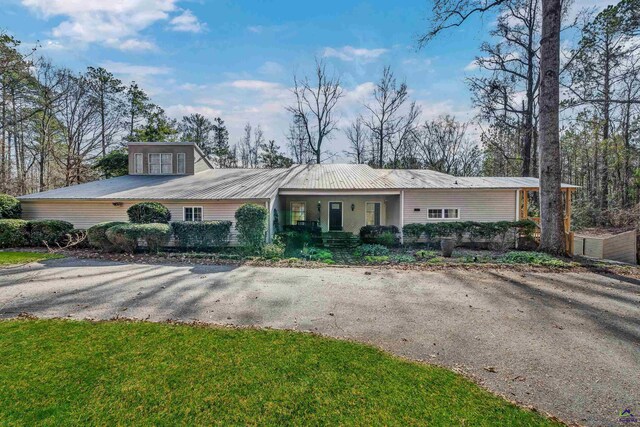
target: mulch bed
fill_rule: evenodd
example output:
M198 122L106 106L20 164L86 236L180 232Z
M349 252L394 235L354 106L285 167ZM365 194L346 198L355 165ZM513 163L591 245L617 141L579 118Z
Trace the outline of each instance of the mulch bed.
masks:
M145 253L128 254L120 253L108 253L87 249L61 251L66 256L84 259L92 259L128 263L157 264L244 266L288 268L351 268L356 267L374 270L389 269L404 271L442 271L454 269L472 271L495 270L522 272L541 272L564 273L594 272L599 274L618 275L636 279L640 279L640 267L636 266L608 265L581 260L579 265L574 265L566 267L555 267L520 264L484 263L463 263L457 258L446 259L442 264L430 264L426 262L404 263L395 263L389 262L377 264L357 263L343 264L339 258L335 264L329 264L292 258L279 260L269 260L257 257L246 259L222 259L213 254L204 254L172 253L149 254Z

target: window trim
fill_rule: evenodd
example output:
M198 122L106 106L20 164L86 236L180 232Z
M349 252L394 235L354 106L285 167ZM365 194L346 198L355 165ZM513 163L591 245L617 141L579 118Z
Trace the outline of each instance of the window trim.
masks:
M151 153L147 153L148 167L148 174L151 175L175 175L173 165L173 153L152 152L154 153L149 152ZM160 172L158 173L152 173L151 170L151 165L150 156L153 155L159 155L160 157ZM163 163L162 162L162 156L164 155L169 155L170 157L171 172L167 173L163 173L162 170Z
M204 211L203 206L183 206L183 221L186 222L203 222L204 220ZM186 209L188 208L192 209L199 208L201 213L201 217L200 221L196 221L192 219L193 220L189 221L186 218Z
M427 215L427 220L430 221L455 221L460 220L461 216L461 209L457 207L444 207L446 208L438 207L427 207L426 211ZM445 218L444 215L444 211L449 209L456 209L457 211L457 217L453 218ZM429 210L439 210L440 212L440 217L438 218L430 218L429 215Z
M144 174L144 154L142 153L134 153L134 164L133 166L134 174ZM139 172L137 168L138 165L137 160L139 159L141 160L140 165L141 167Z
M307 202L305 201L299 201L293 200L289 202L289 209L290 221L289 219L290 225L297 225L293 223L293 210L292 208L293 204L300 204L304 205L304 211L305 219L302 221L306 221L307 214L307 210L306 206Z
M180 174L181 175L186 174L186 153L182 152L178 152L180 153L176 153L176 174ZM182 166L182 171L180 171L180 160L181 156L183 161Z
M385 225L386 221L383 221L383 212L382 205L383 207L383 202L379 201L365 201L364 218L364 223L366 227L367 223L367 205L370 204L379 204L380 206L380 224L378 225L382 226ZM374 211L374 223L375 221L375 209Z

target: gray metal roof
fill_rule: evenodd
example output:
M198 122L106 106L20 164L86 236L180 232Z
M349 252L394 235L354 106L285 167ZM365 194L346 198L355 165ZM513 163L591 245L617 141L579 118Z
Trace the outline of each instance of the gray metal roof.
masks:
M278 190L299 191L389 190L414 189L506 189L535 188L539 186L539 180L535 178L509 177L457 177L429 170L408 170L374 169L366 165L338 164L319 165L297 165L287 169L210 169L193 175L179 176L130 175L21 196L20 200L87 200L98 199L121 200L213 200L236 199L270 199ZM571 185L563 184L563 188L578 188Z
M360 190L407 189L463 189L467 188L484 189L514 189L539 187L539 182L538 178L525 177L458 177L430 170L374 169L366 165L336 164L328 164L324 165L308 165L296 166L297 172L292 179L280 187L284 190ZM567 184L563 184L563 188L577 188Z
M130 175L82 184L29 195L21 196L20 200L65 200L69 199L82 200L102 199L117 200L211 200L234 199L267 199L273 196L281 184L294 171L290 169L212 169L200 172L194 175L174 176Z

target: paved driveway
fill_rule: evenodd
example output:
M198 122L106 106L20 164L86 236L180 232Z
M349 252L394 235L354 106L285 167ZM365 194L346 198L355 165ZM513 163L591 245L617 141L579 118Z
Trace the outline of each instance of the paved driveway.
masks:
M513 400L539 408L571 422L592 425L618 425L617 413L625 407L640 413L640 281L589 274L561 274L450 270L441 272L419 272L354 268L292 269L241 267L132 265L86 260L65 259L0 270L0 317L9 318L25 312L40 316L105 319L121 316L161 321L170 319L305 330L372 343L394 353L463 370L483 382L485 386Z

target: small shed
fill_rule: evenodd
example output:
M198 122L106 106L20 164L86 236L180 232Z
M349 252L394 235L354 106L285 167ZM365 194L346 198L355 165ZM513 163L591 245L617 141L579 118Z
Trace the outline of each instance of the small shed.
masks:
M635 229L626 231L603 229L587 229L575 232L574 239L574 255L583 256L598 259L603 259L617 261L637 265L637 234Z

